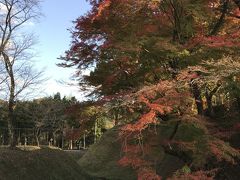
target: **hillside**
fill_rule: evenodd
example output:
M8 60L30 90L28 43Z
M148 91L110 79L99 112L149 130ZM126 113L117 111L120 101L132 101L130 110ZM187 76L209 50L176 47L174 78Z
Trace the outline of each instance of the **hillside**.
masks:
M82 174L80 169L77 163L68 154L60 150L46 149L37 150L31 151L11 150L4 148L0 148L0 180L44 180L42 179L50 180L82 180L89 179Z
M204 124L203 119L198 119L198 117L187 117L180 119L182 123L178 124L178 120L174 119L170 121L161 123L152 134L148 132L144 132L145 137L144 142L149 144L150 151L141 156L144 160L154 160L157 173L164 179L195 179L199 178L199 173L202 173L203 179L214 179L235 180L239 179L239 165L238 165L240 154L230 146L228 142L221 141L209 133ZM105 133L98 143L94 144L83 156L78 162L82 171L93 177L101 179L120 180L132 180L137 179L137 166L132 167L119 165L119 161L124 155L118 135L119 129L116 127ZM165 146L165 140L170 137L172 137L175 143ZM215 172L213 178L210 172ZM236 162L232 164L233 160ZM205 170L206 174L203 173Z

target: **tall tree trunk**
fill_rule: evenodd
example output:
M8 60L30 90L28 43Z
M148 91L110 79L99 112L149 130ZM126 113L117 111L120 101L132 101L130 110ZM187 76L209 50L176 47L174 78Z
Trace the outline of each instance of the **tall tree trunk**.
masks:
M11 113L9 113L8 116L8 143L11 147L13 144L14 135L12 134L14 134L13 129L14 129L13 126L11 119Z
M10 75L9 73L11 81L10 90L10 94L8 104L8 115L9 121L8 126L9 134L10 140L9 138L9 143L11 147L16 147L17 143L17 139L15 129L14 131L15 125L14 109L15 103L14 98L16 97L14 96L15 90L15 84L12 70L10 67Z
M10 88L8 103L8 125L9 143L10 147L16 147L17 143L17 136L15 131L14 133L15 123L14 113L15 99L15 81L13 69L13 61L12 63L9 57L5 52L1 52L3 56L5 64L5 67L7 71L8 75L10 79L9 89Z
M35 132L35 138L38 148L40 146L39 139L40 129L37 128Z

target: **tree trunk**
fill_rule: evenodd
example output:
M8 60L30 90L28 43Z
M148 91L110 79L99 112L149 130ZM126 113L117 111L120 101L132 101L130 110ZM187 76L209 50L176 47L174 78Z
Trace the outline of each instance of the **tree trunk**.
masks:
M219 31L223 25L224 23L225 17L228 10L229 0L225 0L222 5L221 15L214 27L212 31L210 33L211 37L213 35L216 35Z
M10 148L11 147L13 148L16 147L17 143L17 139L15 129L14 131L15 125L14 109L14 102L13 100L9 100L9 105L8 120L9 120L8 125L9 141Z
M213 117L214 115L214 113L212 105L212 95L209 95L206 91L206 96L207 108L207 112L210 117Z
M21 133L20 129L18 129L18 133L17 144L20 145L21 145Z
M94 129L94 143L98 142L97 141L97 120L95 120Z
M214 113L212 103L212 98L214 94L218 91L221 86L221 84L219 81L214 88L210 91L208 88L209 87L206 87L205 94L206 99L207 103L207 111L209 112L207 112L210 117L213 117L214 115Z
M13 69L13 65L10 60L8 55L4 52L2 52L3 58L4 58L5 66L6 69L10 79L10 88L8 104L8 125L9 143L10 147L15 148L17 144L17 136L15 130L14 132L15 124L14 112L15 100L15 81Z
M86 149L86 136L84 132L83 141L83 148Z
M70 140L70 142L69 149L72 150L73 148L73 140Z
M38 147L40 146L38 135L35 135L36 142Z
M115 118L115 124L114 122L115 126L118 125L119 125L119 113L117 109L116 109L114 114Z
M64 146L64 133L62 129L62 131L61 144L62 144L61 147L63 150Z
M238 111L239 113L240 111L240 97L236 97L236 104Z
M201 92L197 83L192 81L190 84L192 91L195 101L197 108L198 113L199 115L203 115L203 103L201 95Z
M14 143L12 143L14 138L13 131L13 126L11 122L10 117L7 118L9 118L8 121L9 119L8 124L8 143L10 146Z

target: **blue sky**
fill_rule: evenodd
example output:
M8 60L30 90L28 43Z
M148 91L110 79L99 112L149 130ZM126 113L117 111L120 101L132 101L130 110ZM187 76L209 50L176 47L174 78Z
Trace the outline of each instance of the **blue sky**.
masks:
M60 81L69 81L70 77L74 73L74 69L67 69L58 67L55 65L61 61L57 59L60 55L64 55L64 51L68 49L71 41L71 34L67 29L73 27L72 21L81 15L87 12L91 8L85 0L44 0L41 5L42 6L41 11L43 13L43 17L38 22L31 25L31 28L38 38L38 43L35 47L38 55L35 59L36 63L36 67L40 69L43 68L45 71L45 75L49 78L48 82L44 83L44 95L51 95L59 91L62 95L71 96L75 96L79 99L81 99L81 94L76 87L70 87L57 82Z

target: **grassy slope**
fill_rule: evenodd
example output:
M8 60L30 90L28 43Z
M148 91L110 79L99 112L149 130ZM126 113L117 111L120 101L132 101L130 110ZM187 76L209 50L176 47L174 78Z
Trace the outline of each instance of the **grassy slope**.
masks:
M77 163L66 153L60 150L44 149L32 151L11 150L4 148L0 148L0 179L3 180L79 180L90 179L83 175Z

